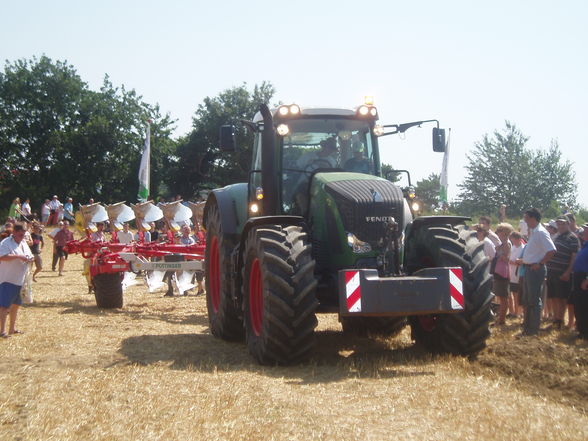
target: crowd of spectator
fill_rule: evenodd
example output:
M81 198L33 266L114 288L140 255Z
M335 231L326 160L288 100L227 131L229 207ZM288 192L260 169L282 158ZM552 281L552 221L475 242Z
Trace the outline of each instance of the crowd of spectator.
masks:
M546 223L541 223L541 212L533 208L525 211L517 232L511 224L504 222L499 223L493 232L490 226L490 218L482 216L474 227L479 241L483 242L484 253L491 262L490 271L493 277L493 291L497 300L497 312L494 326L503 326L508 316L522 318L522 331L520 336L533 336L539 333L541 320L552 322L549 326L558 329L578 330L578 337L588 339L588 248L586 244L588 237L588 223L581 227L577 226L575 216L571 213L566 213Z

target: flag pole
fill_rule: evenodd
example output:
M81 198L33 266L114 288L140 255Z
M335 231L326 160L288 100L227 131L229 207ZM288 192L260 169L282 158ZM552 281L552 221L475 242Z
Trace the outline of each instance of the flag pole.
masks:
M445 211L448 204L448 166L450 145L451 127L447 130L449 130L446 142L442 165L442 169L440 178L440 182L439 199L443 209Z
M139 202L145 202L148 200L150 192L150 156L151 152L150 139L150 125L151 121L147 120L146 135L144 148L141 159L138 178L139 178L139 189L138 193L137 198Z

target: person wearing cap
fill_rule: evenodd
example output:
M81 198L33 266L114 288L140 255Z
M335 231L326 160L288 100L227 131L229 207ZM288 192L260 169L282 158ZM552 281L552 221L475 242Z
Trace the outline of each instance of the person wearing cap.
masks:
M529 336L538 334L540 326L541 314L543 305L541 295L546 273L546 264L553 256L556 252L556 248L549 234L541 223L541 214L539 210L535 208L531 208L524 213L524 217L529 229L529 240L526 246L521 263L525 266L524 286L522 303L525 307L522 336Z
M558 233L554 240L556 251L552 259L547 262L547 297L552 301L554 316L554 325L558 330L562 327L567 304L570 298L571 292L571 279L572 269L575 257L580 247L579 239L570 230L568 217L561 216L556 219ZM573 311L570 311L568 326L573 328L574 322Z
M576 328L579 334L579 337L588 340L588 222L583 227L581 235L584 242L583 246L577 254L573 266L573 300L576 323Z
M548 231L552 239L553 240L554 240L558 233L558 229L556 221L553 219L548 222L549 223L544 224L545 229Z
M58 221L59 213L60 210L62 206L61 202L59 200L57 195L54 195L51 201L49 202L50 212L48 223L50 225L56 225Z

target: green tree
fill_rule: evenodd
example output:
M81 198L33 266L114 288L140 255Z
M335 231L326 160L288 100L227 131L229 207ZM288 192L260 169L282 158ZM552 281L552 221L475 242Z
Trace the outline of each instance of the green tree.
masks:
M507 121L503 132L495 131L492 137L484 135L483 140L475 144L473 151L468 157L467 174L460 188L458 208L463 214L495 213L502 203L507 206L507 216L519 216L524 209L533 206L543 210L550 207L553 201L572 207L576 206L575 177L571 162L563 160L557 144L554 140L548 150L532 150L527 147L528 137L524 136L514 125Z
M423 210L428 212L440 207L439 195L440 187L440 175L432 172L428 177L416 182L416 195L423 205Z
M276 91L270 82L263 82L249 91L246 84L226 90L215 97L207 97L198 107L194 115L192 132L178 141L177 153L178 161L177 178L172 186L174 191L187 197L193 196L198 190L247 181L251 160L251 150L253 142L252 133L242 124L241 120L252 120L261 103L269 103ZM235 124L238 151L233 153L222 153L219 149L218 142L220 126L227 124Z
M43 56L39 59L21 60L6 64L4 72L0 74L0 153L4 159L0 176L2 190L8 197L1 198L3 203L15 196L30 197L35 207L45 198L55 193L62 197L69 196L80 202L91 197L109 203L121 200L136 201L138 165L144 142L146 120L152 120L152 186L155 190L173 169L175 146L171 136L173 122L169 115L161 115L159 107L144 103L134 90L114 87L107 76L99 92L90 90L71 65Z

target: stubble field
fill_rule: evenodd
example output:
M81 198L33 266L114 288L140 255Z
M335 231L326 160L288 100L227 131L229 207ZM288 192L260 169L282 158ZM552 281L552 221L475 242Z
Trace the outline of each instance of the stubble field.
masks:
M34 287L35 302L20 309L18 327L26 333L0 341L0 439L5 440L94 440L134 439L279 440L373 440L396 439L442 440L588 440L588 344L573 339L571 332L543 331L540 339L513 339L519 328L516 319L494 333L488 348L474 361L452 357L431 357L412 344L408 329L394 339L348 338L342 334L335 315L320 315L316 349L309 363L290 367L261 367L250 358L244 344L228 343L212 337L208 329L205 296L162 298L162 293L149 293L144 285L132 286L125 294L125 308L108 312L98 309L81 273L82 257L71 255L63 278L50 271L50 247L44 251L45 268Z

